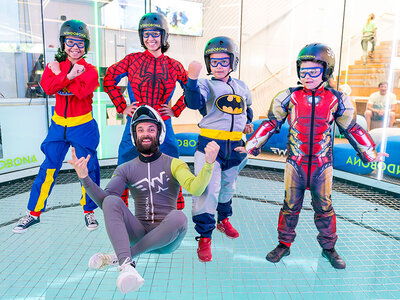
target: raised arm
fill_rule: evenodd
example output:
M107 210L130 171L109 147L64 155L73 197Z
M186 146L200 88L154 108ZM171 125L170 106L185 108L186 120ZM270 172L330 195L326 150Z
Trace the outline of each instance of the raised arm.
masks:
M179 159L173 159L171 166L172 174L185 189L189 191L192 195L199 196L203 193L209 183L211 178L215 160L218 154L220 148L215 141L210 141L205 148L205 159L206 161L202 169L197 176L193 175L190 170L186 163Z
M204 96L201 92L200 87L198 84L198 78L202 67L200 63L196 61L192 61L189 65L188 70L188 80L187 84L185 88L185 102L186 106L192 109L196 110L201 109L205 106L206 100Z
M94 200L97 205L101 208L105 197L109 195L115 195L119 197L121 196L126 185L125 177L121 175L118 168L104 190L102 189L95 183L92 180L88 175L88 171L87 164L90 158L90 154L86 157L77 158L75 148L71 147L72 160L68 161L74 168L87 194Z

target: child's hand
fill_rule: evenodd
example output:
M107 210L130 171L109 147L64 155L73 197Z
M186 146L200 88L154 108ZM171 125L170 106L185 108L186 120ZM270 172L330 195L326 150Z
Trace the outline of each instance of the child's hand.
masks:
M68 73L67 77L70 81L71 80L82 74L85 70L85 68L84 66L79 64L75 64L69 73Z
M235 148L234 147L234 151L241 153L247 153L247 152L244 146L240 146Z
M200 62L196 61L193 61L189 64L188 69L188 77L193 80L197 80L199 76L200 72L202 68L202 66Z
M253 128L253 124L249 123L250 124L246 124L244 129L243 132L245 134L249 134L253 132L254 131Z
M60 68L59 63L58 61L53 61L49 63L48 64L48 68L56 75L60 74L61 72Z
M382 162L384 157L389 157L389 154L385 153L377 153L377 155L375 159L371 161L374 162Z
M205 150L205 161L208 163L214 163L218 154L220 147L215 141L210 141L206 146L204 150Z
M241 146L239 147L234 148L234 151L241 153L246 153L250 154L254 156L256 156L261 153L261 149L259 148L257 148L247 149L247 151L245 146Z
M90 155L89 155L85 158L86 157L82 157L78 159L76 155L75 149L73 146L71 150L72 156L72 160L69 160L68 163L70 163L74 168L79 178L84 178L88 176L88 171L87 164L90 158Z

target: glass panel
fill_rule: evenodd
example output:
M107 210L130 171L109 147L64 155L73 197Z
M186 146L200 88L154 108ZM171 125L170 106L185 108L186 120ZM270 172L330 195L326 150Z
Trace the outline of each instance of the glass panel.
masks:
M24 1L9 0L11 1L2 1L2 9L0 13L0 62L2 69L0 76L0 174L7 173L11 171L38 166L44 157L40 149L40 144L47 132L46 114L44 94L39 84L44 65L40 0Z
M110 2L100 1L47 1L45 8L45 23L46 51L48 63L53 60L59 46L59 35L60 27L66 19L73 19L80 20L86 23L89 29L90 37L90 47L84 59L97 68L100 75L100 87L93 95L93 115L97 122L100 132L100 143L97 149L99 159L116 158L119 144L126 118L117 114L107 94L103 92L103 80L107 67L124 57L129 53L140 50L140 43L137 34L139 19L144 13L145 1L141 0L133 1L114 1ZM118 83L127 98L127 82L125 78ZM51 105L50 111L54 112L54 101Z
M254 123L256 129L266 117L273 98L280 92L289 87L297 87L299 79L297 75L296 62L299 51L306 45L317 42L326 44L331 47L336 57L336 68L339 64L342 21L344 1L320 1L316 0L296 1L269 1L267 9L258 9L265 6L264 1L244 1L243 12L242 42L241 55L241 79L245 81L251 89L253 97ZM288 126L286 121L279 134L275 134L263 148L262 153L257 158L269 160L286 161ZM338 73L335 69L334 75ZM299 123L307 121L300 120ZM332 18L333 15L338 17Z
M356 104L358 123L367 130L379 149L389 154L384 163L362 163L352 150L343 152L342 162L338 165L338 169L372 178L382 179L394 183L400 184L400 157L399 153L400 141L400 115L398 99L400 99L400 87L399 83L400 69L398 52L399 48L398 42L399 36L399 1L384 0L380 6L374 1L348 0L347 4L345 24L343 39L343 56L339 83ZM336 144L348 142L340 134L336 133ZM345 144L339 146L345 148Z

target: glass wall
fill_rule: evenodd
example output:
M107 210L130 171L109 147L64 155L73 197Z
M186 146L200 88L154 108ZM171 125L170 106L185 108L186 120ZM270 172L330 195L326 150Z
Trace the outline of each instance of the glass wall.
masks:
M55 104L54 95L45 96L39 84L44 65L53 60L59 44L58 34L61 24L67 19L80 19L89 25L91 44L86 60L98 68L101 84L106 68L130 53L142 51L137 30L139 19L146 11L158 11L166 14L170 25L170 48L166 54L180 61L186 68L193 59L202 62L205 43L214 36L225 35L234 39L241 48L239 70L231 75L244 81L252 91L255 123L266 117L273 97L284 88L297 86L297 77L295 63L299 50L308 43L321 42L331 46L336 56L336 66L333 76L333 85L349 95L357 108L359 123L369 131L376 144L390 155L384 164L363 164L349 147L347 140L335 129L335 153L345 153L335 166L339 170L398 183L400 172L400 155L396 152L400 127L400 105L395 102L383 106L381 115L368 122L366 112L371 94L380 90L378 86L380 82L387 82L387 95L393 94L400 100L400 60L397 56L399 30L398 1L386 0L378 4L372 0L323 1L313 0L217 0L168 1L122 0L81 0L69 1L56 0L8 1L2 0L3 9L0 13L0 60L3 66L0 83L0 174L37 166L43 161L44 156L40 150L40 145L46 135ZM101 138L98 154L100 159L116 158L125 122L124 116L116 113L115 107L101 87L94 93L93 114L99 125ZM282 132L257 158L267 160L285 161L287 136ZM179 118L173 118L173 124L178 131L194 131L202 116L197 112L186 109ZM373 21L377 25L374 50L371 54L371 40L367 43L370 48L363 52L361 44L364 28L371 13L375 16ZM128 102L127 82L124 78L119 84ZM178 85L171 103L182 95L182 89ZM199 76L208 77L204 67Z

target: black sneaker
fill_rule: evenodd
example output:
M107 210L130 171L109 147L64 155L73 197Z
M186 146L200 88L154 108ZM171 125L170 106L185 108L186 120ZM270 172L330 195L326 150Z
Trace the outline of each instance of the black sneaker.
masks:
M13 232L16 233L23 233L31 226L40 222L40 217L35 217L27 213L27 215L23 217L18 221L17 225L13 228Z
M95 217L94 213L86 213L84 216L86 227L89 231L90 231L94 230L98 228L98 223Z
M281 243L279 243L277 247L273 250L267 254L266 259L271 262L275 263L279 262L282 258L282 257L287 256L290 254L290 247L287 246Z
M322 256L328 259L332 266L337 269L343 269L346 267L346 263L345 262L339 255L334 248L330 249L323 249L322 252Z

